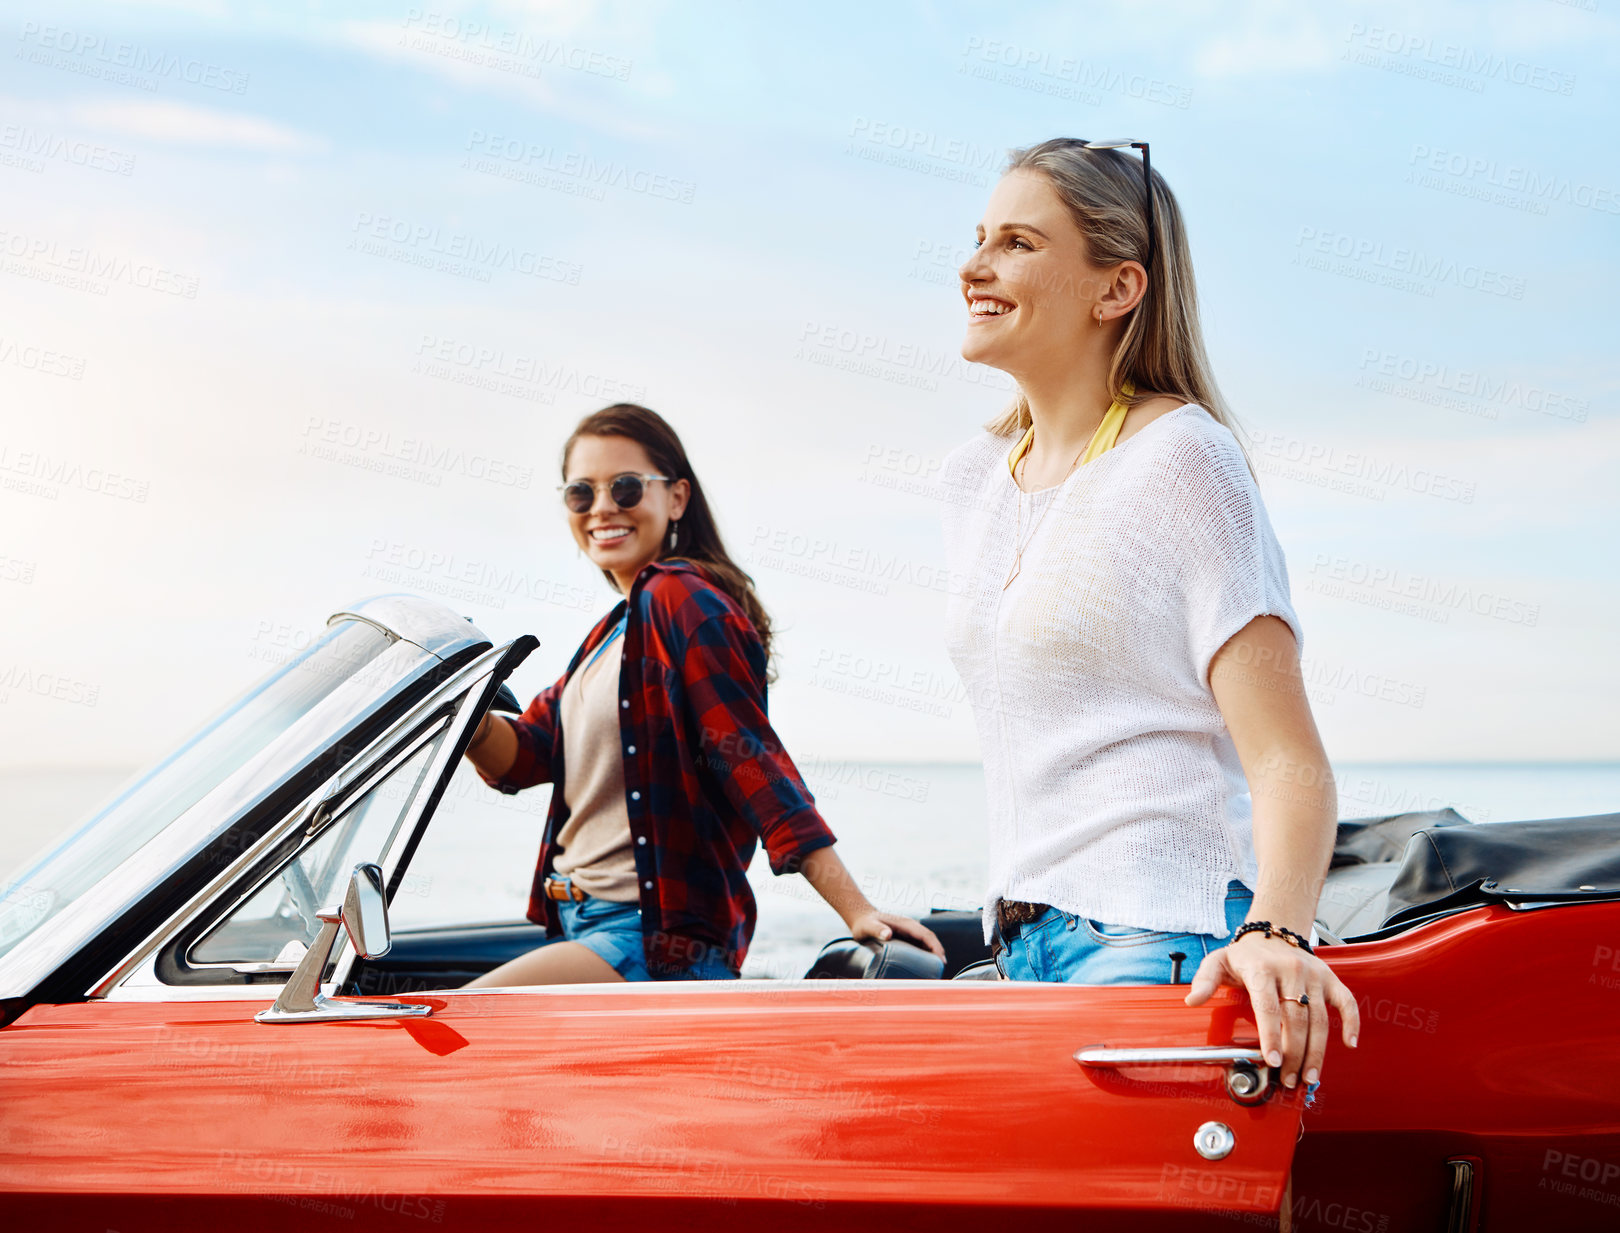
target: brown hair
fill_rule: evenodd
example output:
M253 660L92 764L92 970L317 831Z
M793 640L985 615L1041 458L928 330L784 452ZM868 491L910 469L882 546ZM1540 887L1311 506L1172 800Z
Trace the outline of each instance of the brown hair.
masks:
M1182 214L1168 185L1155 169L1151 185L1157 243L1145 293L1127 319L1107 377L1110 396L1129 408L1157 392L1199 405L1234 434L1247 461L1245 437L1216 385L1202 337L1193 269ZM1029 170L1045 175L1079 227L1088 259L1096 266L1108 266L1130 259L1146 265L1148 238L1141 163L1116 149L1087 149L1081 139L1057 138L1011 152L1006 172ZM1031 425L1028 402L1020 391L1014 402L985 428L999 436L1020 433ZM1138 393L1126 398L1121 388L1128 379Z
M637 404L618 403L584 416L565 442L561 458L562 478L567 479L567 461L573 445L582 436L620 436L634 441L644 448L656 471L675 481L685 478L691 490L687 504L678 524L678 551L669 550L666 539L661 545L658 560L685 560L691 562L743 609L759 636L769 663L772 631L770 619L755 592L752 578L732 560L724 545L702 487L693 470L676 431L658 413ZM616 590L619 584L606 569L603 575Z

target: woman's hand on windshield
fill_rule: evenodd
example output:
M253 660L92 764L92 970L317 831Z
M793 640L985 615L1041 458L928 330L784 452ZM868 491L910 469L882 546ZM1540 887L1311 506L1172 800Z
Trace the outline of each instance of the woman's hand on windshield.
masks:
M465 755L479 771L492 776L502 775L512 767L518 753L518 743L510 722L490 711L484 715L465 751Z

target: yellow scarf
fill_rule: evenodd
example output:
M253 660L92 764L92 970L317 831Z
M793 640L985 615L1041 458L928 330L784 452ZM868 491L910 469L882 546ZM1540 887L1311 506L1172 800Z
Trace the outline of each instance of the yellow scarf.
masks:
M1114 446L1126 416L1128 408L1117 399L1109 407L1077 465L1085 465ZM1008 458L1009 471L1016 477L1016 465L1032 446L1034 430L1033 423ZM1134 394L1134 385L1129 381L1124 381L1121 388L1122 396L1128 397Z

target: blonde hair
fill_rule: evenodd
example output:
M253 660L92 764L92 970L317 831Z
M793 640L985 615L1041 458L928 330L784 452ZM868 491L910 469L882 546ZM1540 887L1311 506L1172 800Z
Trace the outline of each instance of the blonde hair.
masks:
M1253 473L1243 433L1218 389L1205 349L1198 313L1196 285L1182 217L1173 193L1156 170L1152 174L1152 194L1157 244L1145 294L1130 314L1113 356L1107 379L1110 396L1129 408L1157 392L1197 404L1234 434ZM1011 152L1005 174L1026 169L1045 175L1079 226L1088 259L1095 265L1106 266L1130 259L1146 265L1148 230L1143 204L1143 177L1140 162L1116 149L1087 149L1081 139L1057 138ZM1000 437L1022 434L1032 423L1027 399L1021 390L1007 409L984 427ZM1122 387L1128 381L1136 392L1127 396Z

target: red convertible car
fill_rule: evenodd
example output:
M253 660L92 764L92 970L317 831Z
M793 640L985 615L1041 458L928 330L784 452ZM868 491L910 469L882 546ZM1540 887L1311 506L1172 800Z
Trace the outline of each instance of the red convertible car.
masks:
M502 681L537 644L531 636L497 647L466 620L430 600L394 594L334 614L322 639L230 706L94 818L0 888L0 1207L10 1227L51 1230L289 1229L908 1229L985 1225L1018 1229L1602 1230L1620 1224L1620 815L1473 826L1450 811L1343 823L1319 921L1323 955L1361 999L1361 1048L1333 1048L1313 1107L1261 1064L1245 995L1230 989L1192 1010L1177 987L1089 987L1002 982L984 962L976 914L930 914L951 955L943 970L897 942L876 953L835 941L805 979L460 990L461 983L537 943L529 923L390 932L387 915L479 716L513 701Z

